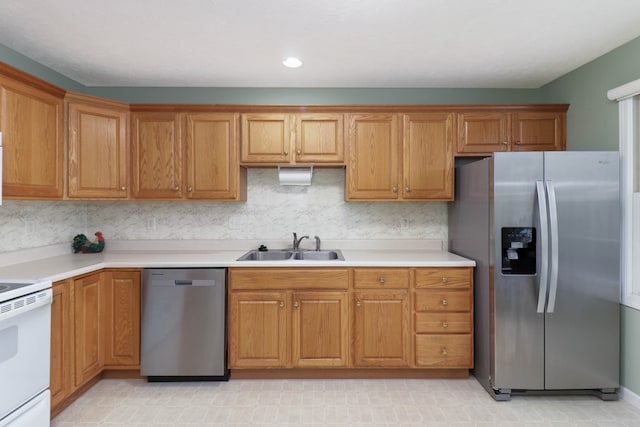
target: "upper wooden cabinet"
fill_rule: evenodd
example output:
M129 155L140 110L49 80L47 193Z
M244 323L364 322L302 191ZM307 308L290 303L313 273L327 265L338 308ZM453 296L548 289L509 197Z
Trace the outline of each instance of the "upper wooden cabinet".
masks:
M16 71L0 63L0 131L2 135L4 153L3 184L3 196L7 198L22 199L62 199L64 190L63 175L64 142L63 138L64 100L64 91L25 74L21 80L11 78L2 73Z
M68 118L68 198L108 198L113 199L126 198L128 194L128 154L129 150L128 137L128 105L77 94L68 93L65 99Z
M176 113L152 112L137 112L131 114L132 171L132 181L133 189L132 194L134 198L163 199L181 198L184 191L182 183L182 124L181 115Z
M445 112L427 113L374 115L356 114L350 116L349 131L350 160L347 172L347 200L453 200L453 146L455 138L454 114ZM403 120L402 130L397 127L399 119Z
M478 111L461 112L457 113L458 129L457 155L489 155L494 152L507 151L543 151L564 150L566 146L566 111L568 107L562 105L545 107L539 106L537 111L535 107L525 110L505 110L497 111L489 107Z
M454 192L454 158L453 153L455 140L454 113L439 113L408 114L404 115L403 154L403 185L401 194L403 199L418 200L453 200Z
M242 163L273 164L334 164L339 165L344 163L344 156L343 113L300 113L296 114L276 113L249 113L242 115Z
M219 199L236 200L245 198L245 171L239 169L239 150L237 139L238 113L188 113L185 120L186 124L186 163L186 197L196 199Z
M238 113L215 113L133 112L131 118L133 197L143 199L179 199L183 198L204 199L239 200L246 198L246 186L245 171L239 167L237 141Z
M349 114L348 146L350 151L346 177L347 200L354 200L363 199L367 200L376 199L394 200L398 198L399 164L400 152L398 114Z

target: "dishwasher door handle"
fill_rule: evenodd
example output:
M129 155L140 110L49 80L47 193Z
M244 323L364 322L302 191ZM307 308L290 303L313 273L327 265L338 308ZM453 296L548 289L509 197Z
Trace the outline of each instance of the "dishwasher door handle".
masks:
M178 279L174 280L174 285L177 286L213 286L217 285L215 280L176 280Z

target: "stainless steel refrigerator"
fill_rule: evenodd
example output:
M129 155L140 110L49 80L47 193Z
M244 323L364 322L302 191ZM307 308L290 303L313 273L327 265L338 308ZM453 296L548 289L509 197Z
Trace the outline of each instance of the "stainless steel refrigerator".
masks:
M474 376L497 400L509 400L514 393L594 393L607 400L615 400L619 381L620 204L619 197L619 153L603 152L535 152L501 153L456 168L455 201L449 204L449 251L476 260L474 308L475 347Z

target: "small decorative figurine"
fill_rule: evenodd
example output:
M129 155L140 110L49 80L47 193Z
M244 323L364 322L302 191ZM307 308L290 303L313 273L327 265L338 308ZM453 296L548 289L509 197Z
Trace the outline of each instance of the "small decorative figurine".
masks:
M75 236L72 242L72 246L74 253L95 253L102 252L105 246L105 241L102 232L99 231L95 233L96 238L93 242L89 242L87 237L83 234L79 234Z

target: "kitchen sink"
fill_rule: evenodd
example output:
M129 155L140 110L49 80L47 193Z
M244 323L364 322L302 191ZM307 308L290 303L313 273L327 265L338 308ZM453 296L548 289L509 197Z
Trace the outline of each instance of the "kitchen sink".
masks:
M339 250L323 250L319 251L303 251L295 252L292 259L301 260L320 260L324 261L331 260L344 260L344 258Z
M256 250L251 250L236 260L238 261L294 261L298 260L311 261L318 261L345 260L340 250L335 249L333 250L322 250L318 251L310 250L299 251L281 250L262 251Z
M238 259L238 261L276 261L287 260L291 258L294 252L288 251L263 251L253 250L248 252Z

